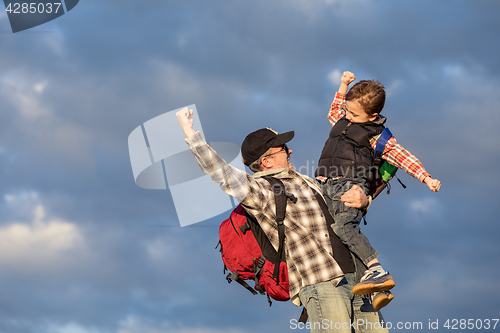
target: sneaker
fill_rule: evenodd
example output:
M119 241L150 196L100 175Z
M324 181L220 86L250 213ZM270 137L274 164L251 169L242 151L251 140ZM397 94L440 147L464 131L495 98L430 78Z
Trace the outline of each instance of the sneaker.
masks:
M379 291L381 292L377 292L373 293L372 298L372 305L375 310L375 311L379 311L380 309L384 307L391 302L394 297L393 294L389 291Z
M389 272L382 273L377 271L373 272L369 270L366 270L364 275L361 279L359 283L355 285L352 289L352 293L356 295L364 295L369 294L380 291L386 291L391 289L395 286L395 282Z

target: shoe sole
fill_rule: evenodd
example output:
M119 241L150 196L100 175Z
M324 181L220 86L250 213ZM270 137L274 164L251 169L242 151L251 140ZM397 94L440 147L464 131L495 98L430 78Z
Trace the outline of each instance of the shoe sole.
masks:
M387 297L383 298L384 297L379 297L376 301L372 303L372 305L375 310L375 311L379 311L382 308L389 304L394 298L395 297L391 294L390 293Z
M395 285L395 284L394 280L389 280L382 283L376 284L370 283L358 285L355 285L352 289L352 293L356 295L364 295L373 293L379 291L386 291L392 289Z

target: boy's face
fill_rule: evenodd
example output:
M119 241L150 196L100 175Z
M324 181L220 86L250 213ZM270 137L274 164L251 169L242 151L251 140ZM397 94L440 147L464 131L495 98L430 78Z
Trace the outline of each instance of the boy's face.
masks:
M361 104L356 100L352 100L350 101L346 101L346 109L345 107L347 121L348 120L353 123L361 123L375 120L376 119L378 115L369 116L365 111Z

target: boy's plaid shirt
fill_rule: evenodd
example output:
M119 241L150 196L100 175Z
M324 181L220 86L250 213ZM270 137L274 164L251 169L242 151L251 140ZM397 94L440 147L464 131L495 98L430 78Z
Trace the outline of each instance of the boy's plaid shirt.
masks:
M409 174L422 182L423 182L426 177L431 176L426 171L423 165L418 158L417 158L410 152L397 143L394 137L391 137L386 144L382 157L384 159L389 163L397 167L402 169ZM344 108L345 106L345 95L337 92L328 114L328 119L333 127L345 114ZM370 139L370 143L373 149L375 149L377 141L381 135L376 135Z
M254 215L274 248L278 249L278 231L275 218L276 214L275 199L269 183L262 176L270 175L281 180L284 184L287 192L292 194L298 199L295 204L288 200L284 223L285 227L285 248L289 279L289 290L292 303L298 306L302 305L297 295L302 287L331 280L336 286L345 275L333 257L329 234L325 218L312 189L321 194L321 190L318 184L311 178L288 169L277 169L266 172L259 172L251 176L244 171L233 167L221 158L204 140L200 133L196 132L193 136L186 140L191 150L203 172L211 175L213 183L220 183L221 189L238 200L248 212Z

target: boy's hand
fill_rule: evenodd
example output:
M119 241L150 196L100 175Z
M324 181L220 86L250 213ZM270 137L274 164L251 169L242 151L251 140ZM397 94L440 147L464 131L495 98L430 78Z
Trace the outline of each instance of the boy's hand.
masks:
M346 94L348 89L349 84L352 82L356 79L353 73L349 72L350 71L345 71L342 76L341 79L341 83L338 92L342 94Z
M438 192L441 186L441 182L440 181L436 179L432 179L431 177L426 177L424 181L426 183L430 190L435 191L433 192Z
M351 72L347 71L345 71L342 76L341 79L341 83L342 83L348 86L348 85L356 79L355 75Z
M177 118L186 137L187 138L191 137L195 133L192 127L193 125L193 109L189 110L187 109L189 108L185 107L184 108L177 112L176 115Z

